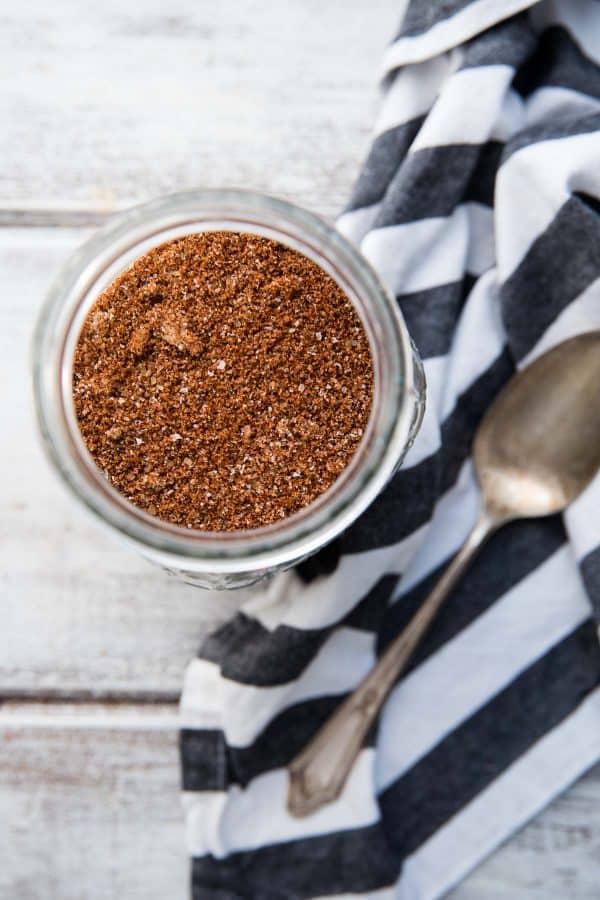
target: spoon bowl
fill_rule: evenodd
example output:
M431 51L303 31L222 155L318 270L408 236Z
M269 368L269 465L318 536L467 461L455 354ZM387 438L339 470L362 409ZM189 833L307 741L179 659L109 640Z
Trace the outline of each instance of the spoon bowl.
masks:
M480 424L473 446L474 462L485 505L489 512L499 520L545 516L559 512L572 502L594 476L600 463L600 331L584 334L562 343L513 377L494 402Z

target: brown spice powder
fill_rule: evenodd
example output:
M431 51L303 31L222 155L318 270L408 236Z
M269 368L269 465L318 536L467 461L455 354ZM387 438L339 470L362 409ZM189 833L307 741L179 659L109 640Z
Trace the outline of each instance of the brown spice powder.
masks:
M80 335L74 359L73 395L80 428L89 452L112 484L136 505L152 515L189 528L217 531L250 529L276 522L312 502L335 481L355 453L368 420L372 401L373 373L369 345L360 319L344 292L320 267L301 254L277 242L249 234L212 232L188 236L159 246L139 259L104 291L88 314Z

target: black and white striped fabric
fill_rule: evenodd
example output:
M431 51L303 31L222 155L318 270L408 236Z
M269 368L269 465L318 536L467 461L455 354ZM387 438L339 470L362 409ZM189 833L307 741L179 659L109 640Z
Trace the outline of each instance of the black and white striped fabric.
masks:
M378 500L332 547L260 590L246 592L236 615L209 637L188 669L181 703L183 784L195 898L275 900L330 897L423 900L440 897L490 851L600 758L600 652L593 609L600 613L600 478L564 516L511 525L494 537L452 597L406 675L395 689L339 800L302 821L286 813L286 765L373 664L378 652L406 624L466 535L475 518L477 494L469 452L476 424L509 375L551 346L579 332L600 328L600 67L600 4L594 0L444 0L411 0L398 35L385 54L385 97L374 143L339 228L359 245L395 294L425 364L429 390L424 426L401 471Z

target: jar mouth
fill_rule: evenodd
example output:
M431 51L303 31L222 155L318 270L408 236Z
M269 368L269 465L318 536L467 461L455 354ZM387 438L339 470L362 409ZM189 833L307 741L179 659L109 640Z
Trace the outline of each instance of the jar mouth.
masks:
M194 569L227 572L281 565L311 554L349 526L383 488L405 450L411 429L415 393L410 340L393 298L388 294L370 265L346 238L320 217L284 201L269 196L238 190L200 190L167 196L119 214L76 251L52 285L40 315L34 336L33 387L35 408L45 450L59 474L83 505L149 556L156 553L194 563ZM219 230L246 232L277 240L312 259L338 283L361 318L371 349L374 377L371 413L364 436L351 461L329 489L304 508L274 524L245 531L213 532L189 529L153 517L131 503L107 481L84 444L76 418L72 387L73 355L86 314L102 291L129 265L158 244L192 233Z

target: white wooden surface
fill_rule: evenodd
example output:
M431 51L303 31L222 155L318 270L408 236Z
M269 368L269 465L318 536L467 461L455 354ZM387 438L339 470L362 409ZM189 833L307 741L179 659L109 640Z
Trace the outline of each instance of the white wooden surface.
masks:
M283 3L255 0L212 2L205 0L143 0L107 0L94 4L71 0L31 0L4 6L0 34L0 119L3 131L0 194L4 207L111 209L160 193L195 185L252 187L290 196L324 213L335 214L345 201L359 158L367 147L379 54L397 25L397 0L293 0Z
M73 505L43 461L33 430L27 387L28 347L35 312L57 266L107 212L163 192L201 185L239 185L279 193L329 216L341 208L366 148L377 97L375 85L379 53L395 27L400 2L393 0L293 0L279 5L268 0L210 3L193 0L147 0L143 5L112 0L93 5L71 0L31 0L2 9L0 34L0 332L0 514L0 734L0 900L185 898L188 878L179 805L175 703L185 662L192 656L204 630L236 602L226 595L209 605L204 594L174 582L112 542ZM452 895L455 900L556 900L600 897L600 772L598 768L492 857Z

